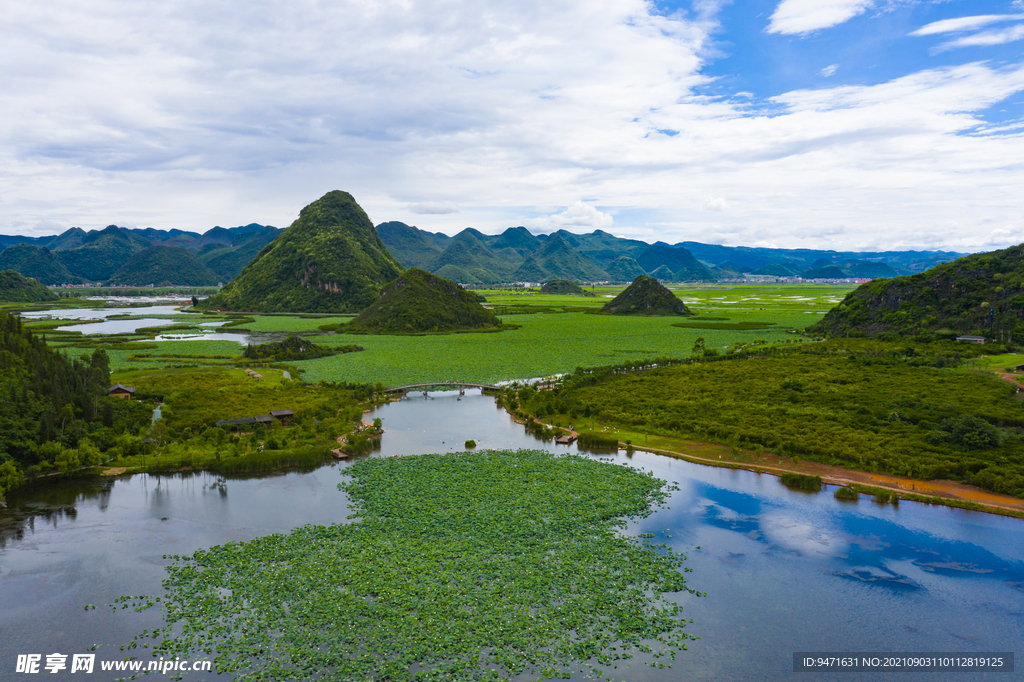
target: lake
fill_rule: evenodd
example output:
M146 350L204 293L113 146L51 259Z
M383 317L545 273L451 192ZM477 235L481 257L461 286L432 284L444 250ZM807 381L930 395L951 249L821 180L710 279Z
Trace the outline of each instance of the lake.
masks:
M708 597L681 596L690 631L701 637L678 655L672 670L634 669L615 671L626 681L834 679L833 675L792 672L794 651L969 652L1015 651L1024 640L1024 521L986 514L904 502L897 509L862 498L858 503L838 502L829 490L815 495L789 491L773 476L702 466L649 453L589 455L642 468L679 485L665 508L629 526L628 533L649 532L689 556L689 583ZM159 594L167 554L186 554L211 545L289 530L299 525L346 523L346 496L336 488L347 465L344 461L309 471L229 479L212 475L119 477L57 483L11 493L8 510L0 510L0 679L27 679L14 673L17 653L83 653L95 643L97 660L124 657L118 647L143 629L162 626L156 611L112 613L107 605L120 595ZM479 449L533 448L574 453L577 448L538 441L493 404L493 399L468 390L466 396L449 393L416 394L364 417L382 416L386 430L378 457L462 450L465 439L475 439ZM1009 677L982 673L916 673L913 680L997 680ZM888 673L844 673L838 680L892 680ZM199 673L187 673L184 680L205 679Z

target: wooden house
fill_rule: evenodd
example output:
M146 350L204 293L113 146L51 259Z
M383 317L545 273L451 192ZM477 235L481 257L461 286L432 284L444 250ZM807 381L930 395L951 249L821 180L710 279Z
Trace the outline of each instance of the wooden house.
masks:
M274 418L282 422L282 424L287 424L291 421L294 416L293 410L289 409L283 409L281 410L271 410L270 414Z
M109 388L107 392L107 396L130 399L134 398L135 392L135 386L127 386L117 383Z

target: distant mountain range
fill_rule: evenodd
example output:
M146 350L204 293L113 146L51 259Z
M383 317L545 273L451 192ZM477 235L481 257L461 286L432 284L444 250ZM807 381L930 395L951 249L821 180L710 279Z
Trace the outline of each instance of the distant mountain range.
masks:
M511 227L498 235L486 235L470 227L451 238L443 233L431 233L400 222L385 222L376 227L390 253L406 267L418 267L450 280L472 285L522 281L539 282L555 279L628 282L643 274L669 281L699 281L740 278L747 274L777 277L802 277L806 279L883 278L919 272L964 255L952 252L899 251L863 253L822 250L732 247L690 242L649 244L642 241L619 238L599 229L589 234L577 234L562 230L546 235L534 235L523 227Z
M705 281L742 278L747 275L812 279L887 278L920 272L965 254L937 251L844 252L826 250L732 247L686 241L673 244L619 238L601 230L582 235L563 230L548 234L533 234L524 227L511 227L493 236L469 227L455 236L425 231L400 222L384 222L375 228L390 254L405 267L417 267L452 281L475 286L505 282L542 282L552 280L632 282L639 274L672 281ZM215 227L203 234L179 230L131 229L113 226L88 232L74 227L59 235L35 238L0 235L0 270L11 269L46 284L75 284L87 282L143 286L149 284L209 285L233 280L283 230L254 223L232 228Z
M88 232L76 227L56 236L29 238L2 235L0 239L0 270L11 269L48 285L55 284L103 283L138 286L166 284L204 286L229 281L282 231L278 228L254 224L231 228L215 227L203 234L177 230L131 229L114 226Z

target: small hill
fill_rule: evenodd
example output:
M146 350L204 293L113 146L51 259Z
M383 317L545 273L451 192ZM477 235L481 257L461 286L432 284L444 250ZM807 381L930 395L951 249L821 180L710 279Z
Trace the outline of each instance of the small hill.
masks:
M312 359L330 356L336 354L363 351L362 347L357 345L335 346L318 346L296 335L291 335L282 341L256 345L249 344L242 355L245 359L281 362Z
M2 270L0 274L0 302L38 302L58 300L58 296L42 285L35 279L25 277L13 270Z
M402 267L390 254L367 216L350 194L335 189L304 208L296 221L256 255L240 274L217 294L201 302L201 307L260 312L358 312L375 302L382 286L401 275Z
M586 293L579 285L572 281L561 279L556 279L546 282L541 288L540 293L545 294L576 295L582 295Z
M48 248L26 244L16 244L0 252L0 270L14 270L26 277L35 278L45 285L56 284L78 284L81 280L70 273L58 256Z
M378 299L344 328L347 333L396 334L415 334L437 332L470 331L484 331L501 329L501 323L491 310L486 309L478 302L476 294L461 288L457 284L417 268L408 270L382 290Z
M646 274L645 272L633 258L628 256L617 256L606 268L606 272L610 281L619 282L631 282L637 277Z
M666 265L661 265L654 269L650 274L651 277L661 281L672 281L677 279L671 269Z
M862 285L849 294L818 323L808 328L808 332L836 337L892 335L903 336L934 332L949 334L976 334L1009 342L1024 337L1024 325L1020 316L1024 306L1024 244L1006 249L967 256L914 275L872 281Z
M210 286L217 283L219 277L211 271L193 254L181 247L169 246L154 246L135 254L109 278L109 283L139 286L168 283L175 285Z
M693 314L680 299L655 279L648 276L638 276L634 282L615 298L604 306L599 312L607 314L645 316L688 316Z
M687 249L672 247L662 243L658 243L651 246L636 259L638 264L648 273L652 274L661 266L667 267L679 281L696 281L712 279L711 275L707 268L695 258Z
M442 249L429 239L423 231L398 221L391 221L377 225L376 230L391 254L406 267L414 267L425 268L440 254Z

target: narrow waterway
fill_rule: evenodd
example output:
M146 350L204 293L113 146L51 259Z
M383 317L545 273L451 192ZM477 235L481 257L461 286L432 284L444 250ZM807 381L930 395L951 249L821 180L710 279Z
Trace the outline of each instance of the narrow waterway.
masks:
M683 599L692 632L702 638L679 655L671 671L636 668L616 671L626 680L825 680L835 675L791 672L794 651L989 652L1020 650L1024 634L1024 522L998 516L904 502L898 509L863 499L857 503L838 503L829 491L814 495L788 491L773 476L702 466L649 453L589 455L642 468L679 485L665 508L630 526L628 533L650 533L688 555L689 583L708 597ZM97 660L123 658L119 647L143 629L162 626L157 611L113 613L107 605L122 595L159 594L167 556L287 530L306 524L346 523L347 499L336 487L347 465L342 461L311 471L228 479L207 474L156 477L145 475L60 483L23 490L9 496L10 509L0 511L0 679L27 679L14 671L17 654L84 653L95 644ZM576 453L575 446L557 446L531 437L488 397L470 392L416 395L376 410L386 429L379 457L462 450L467 439L475 439L478 449L533 448ZM1000 675L917 673L914 680L1007 680ZM842 680L889 680L892 674L845 673ZM191 672L184 679L205 679Z

